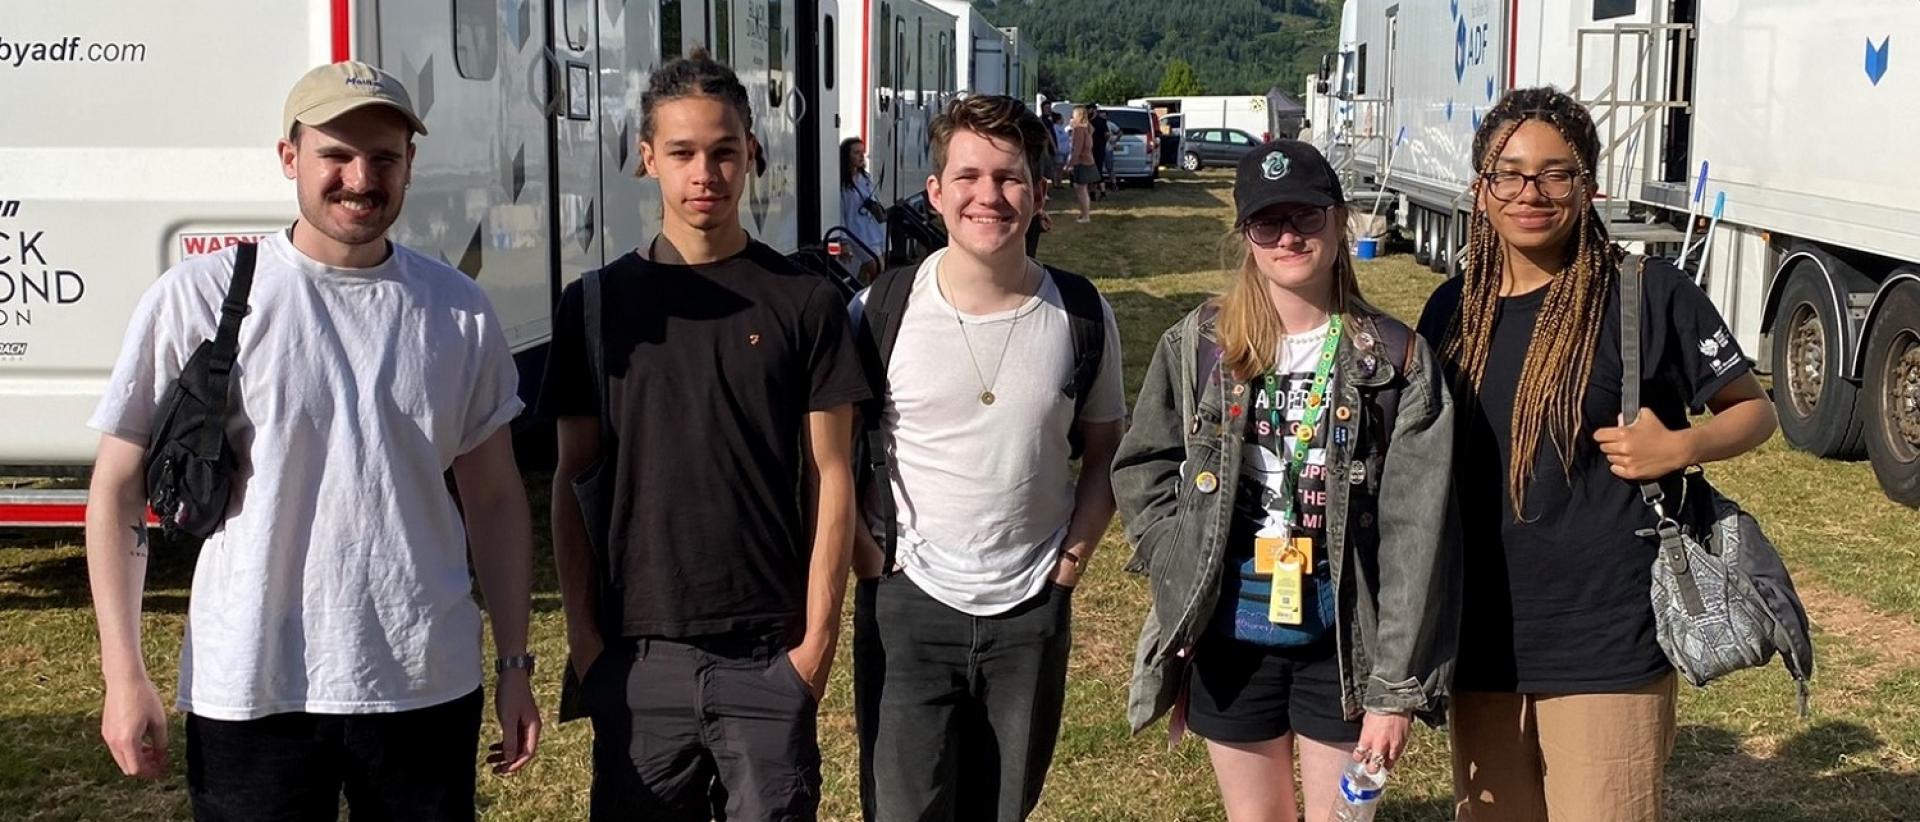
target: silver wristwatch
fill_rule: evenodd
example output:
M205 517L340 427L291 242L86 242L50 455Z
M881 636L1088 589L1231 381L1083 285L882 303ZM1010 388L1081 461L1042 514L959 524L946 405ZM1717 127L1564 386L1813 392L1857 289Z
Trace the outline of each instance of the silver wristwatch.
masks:
M531 653L524 653L518 655L499 658L496 662L496 674L503 674L510 669L524 669L531 675L535 667L536 657Z

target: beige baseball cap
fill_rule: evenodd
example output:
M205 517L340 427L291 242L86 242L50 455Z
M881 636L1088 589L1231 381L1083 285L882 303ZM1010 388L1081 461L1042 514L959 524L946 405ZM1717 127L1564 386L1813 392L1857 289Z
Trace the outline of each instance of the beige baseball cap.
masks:
M295 123L311 126L323 125L348 112L372 105L385 105L404 115L412 131L426 135L427 129L414 110L408 92L396 77L367 63L349 61L323 65L312 69L293 86L285 103L282 134L290 137Z

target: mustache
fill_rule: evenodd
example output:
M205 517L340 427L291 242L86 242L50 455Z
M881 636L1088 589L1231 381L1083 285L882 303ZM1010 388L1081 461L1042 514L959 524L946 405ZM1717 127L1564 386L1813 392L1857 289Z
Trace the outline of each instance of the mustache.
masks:
M376 208L382 208L389 204L390 198L384 190L374 189L360 192L348 191L341 187L328 192L324 195L326 202L335 203L350 198L354 198L367 200Z

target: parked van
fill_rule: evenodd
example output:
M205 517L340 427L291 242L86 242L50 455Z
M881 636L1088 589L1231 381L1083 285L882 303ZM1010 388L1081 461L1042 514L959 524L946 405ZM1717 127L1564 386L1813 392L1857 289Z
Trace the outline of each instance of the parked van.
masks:
M1158 124L1152 111L1146 107L1128 106L1101 106L1112 128L1118 133L1118 141L1112 149L1111 162L1113 175L1122 183L1133 182L1151 183L1158 178Z

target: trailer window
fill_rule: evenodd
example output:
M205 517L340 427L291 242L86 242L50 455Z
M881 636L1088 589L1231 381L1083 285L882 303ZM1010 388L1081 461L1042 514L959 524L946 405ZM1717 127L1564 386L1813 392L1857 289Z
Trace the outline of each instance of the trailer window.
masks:
M682 56L682 33L683 29L681 0L660 0L659 11L659 46L660 62L664 63Z
M490 80L495 72L498 55L499 13L497 0L453 0L454 34L454 46L456 70L464 78L476 80Z
M880 21L874 81L877 86L884 86L891 82L892 77L893 33L893 20L890 3L882 2L880 6ZM889 109L889 96L882 93L879 97L879 105L882 111Z
M1364 97L1366 92L1367 54L1368 46L1364 42L1358 46L1356 62L1354 92L1355 96Z
M787 74L785 64L786 53L785 40L790 31L790 27L783 16L783 0L769 0L769 86L770 105L774 107L781 106L786 96L786 86Z
M564 15L563 26L565 30L568 46L575 51L586 51L589 45L590 27L592 20L592 8L590 0L566 0L563 10Z
M923 30L924 19L915 19L915 43L914 86L916 90L916 102L924 108L926 104L926 88L924 66L925 57L924 50L926 43Z
M835 17L831 14L824 16L823 37L823 88L832 89L836 88L837 57L836 24Z
M1594 0L1593 9L1593 17L1595 21L1631 16L1636 13L1637 0Z
M712 4L713 12L713 29L714 55L716 60L725 65L733 66L731 12L731 0L721 0Z

